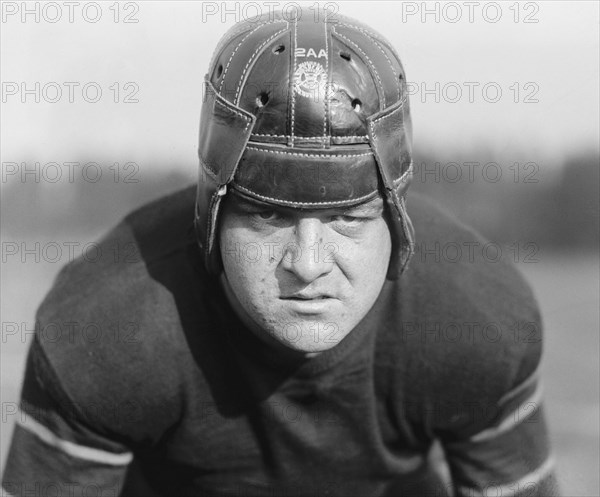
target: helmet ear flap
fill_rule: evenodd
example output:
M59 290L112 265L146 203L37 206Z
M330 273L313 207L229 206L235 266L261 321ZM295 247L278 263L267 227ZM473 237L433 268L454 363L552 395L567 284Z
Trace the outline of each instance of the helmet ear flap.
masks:
M392 242L392 253L386 277L389 280L397 280L407 268L408 264L414 253L415 245L415 231L411 220L406 210L405 195L408 185L401 185L393 195L389 194L385 195L386 202L384 204L384 215L390 231ZM411 180L412 168L405 183L410 183Z
M220 256L218 246L218 215L221 205L221 197L217 196L218 186L214 180L208 175L205 175L198 180L195 212L194 227L196 239L204 259L204 264L209 273L215 275L219 274L221 270Z
M370 141L375 157L386 200L393 249L387 279L396 280L406 268L414 250L414 229L406 210L405 201L405 196L412 179L412 156L410 142L411 123L405 107L405 101L399 100L395 104L368 118L368 128Z
M222 266L218 245L218 235L217 228L219 213L223 199L227 192L227 186L232 181L256 120L255 116L236 107L217 93L206 75L205 80L205 92L201 115L200 132L198 153L200 161L199 175L197 189L195 220L194 224L198 243L204 255L205 265L211 274L219 274Z

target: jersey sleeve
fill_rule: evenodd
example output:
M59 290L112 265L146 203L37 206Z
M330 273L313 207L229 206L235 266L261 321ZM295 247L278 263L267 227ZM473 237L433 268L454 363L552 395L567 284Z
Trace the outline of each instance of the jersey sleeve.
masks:
M142 468L141 461L162 454L164 438L180 423L185 405L185 384L195 365L182 325L182 315L171 287L192 273L188 260L188 232L195 195L191 188L145 206L128 216L96 242L96 258L78 257L63 267L37 311L35 336L28 356L19 413L3 477L4 492L9 495L69 496L120 495L124 484L129 485L135 467Z
M501 497L542 497L559 495L544 409L540 364L543 350L544 334L539 307L530 286L507 256L500 253L493 260L483 249L468 250L464 247L485 247L489 242L429 202L416 198L413 221L420 240L409 268L403 278L401 352L407 361L407 375L414 381L402 390L411 406L418 406L410 416L413 425L426 441L439 440L442 444L451 475L451 494L460 497L496 496ZM445 248L459 248L457 258L442 257Z
M487 427L465 439L444 444L457 496L472 497L487 495L512 496L552 496L559 495L554 469L554 459L551 452L542 401L542 389L537 370L532 375L502 398L495 404L480 407L488 411L484 416L492 414L493 421Z
M127 406L109 406L105 403L79 402L69 397L47 358L36 336L29 351L19 410L2 482L3 491L5 496L46 495L75 497L86 495L119 495L123 484L128 466L133 458L133 454L123 442L104 433L99 433L89 421L99 415L98 410L106 410L101 416L126 416Z

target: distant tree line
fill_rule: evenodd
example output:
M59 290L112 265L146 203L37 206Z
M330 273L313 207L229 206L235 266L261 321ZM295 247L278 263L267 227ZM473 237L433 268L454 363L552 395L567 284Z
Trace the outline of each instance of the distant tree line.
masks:
M600 165L598 155L593 153L572 157L561 166L551 167L532 163L500 165L490 160L451 162L416 150L412 190L431 196L437 202L492 241L507 244L514 242L534 242L544 247L597 249L599 241L599 203ZM99 178L75 175L72 182L66 177L56 182L30 174L22 178L17 174L3 175L2 194L2 228L5 233L46 235L101 232L107 230L131 210L149 201L196 182L196 165L167 164L161 166L154 164L146 169L140 167L135 172L105 168ZM410 210L410 192L407 204Z

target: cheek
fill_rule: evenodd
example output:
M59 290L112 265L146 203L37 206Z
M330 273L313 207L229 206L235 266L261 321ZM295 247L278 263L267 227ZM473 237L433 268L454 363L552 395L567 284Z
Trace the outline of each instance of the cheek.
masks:
M265 296L270 269L269 255L263 238L254 236L242 227L231 226L224 222L220 230L219 243L225 274L239 300L247 301Z
M378 238L378 243L371 244L362 259L362 268L364 272L365 285L371 288L376 287L375 289L378 293L385 279L388 269L391 253L391 239L386 230L387 237Z
M227 278L232 284L240 278L244 278L246 273L247 265L243 263L243 250L247 242L243 239L241 228L234 225L227 221L227 216L223 216L222 222L219 228L219 248L224 269Z
M360 240L347 240L340 244L337 261L343 271L352 280L354 285L377 285L385 279L392 249L392 244L389 230L385 222L381 220L374 224Z

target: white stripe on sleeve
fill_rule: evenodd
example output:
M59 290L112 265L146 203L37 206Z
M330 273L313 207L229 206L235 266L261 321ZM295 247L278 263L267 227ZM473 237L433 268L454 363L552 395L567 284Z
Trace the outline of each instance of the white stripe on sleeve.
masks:
M20 415L16 417L18 425L38 438L47 444L60 450L73 457L102 464L114 466L127 466L132 460L134 455L130 452L120 453L118 454L95 448L83 446L72 442L61 439L40 423L31 416L19 410Z
M539 383L530 396L526 399L514 410L497 426L485 429L469 438L469 442L479 442L491 439L513 429L538 410L542 399L542 389Z
M470 497L483 497L492 496L513 497L523 492L527 495L531 495L532 491L536 489L539 483L554 469L555 460L551 455L547 460L534 471L528 474L516 481L505 485L489 485L482 489L476 489L463 486L459 487L461 494Z

